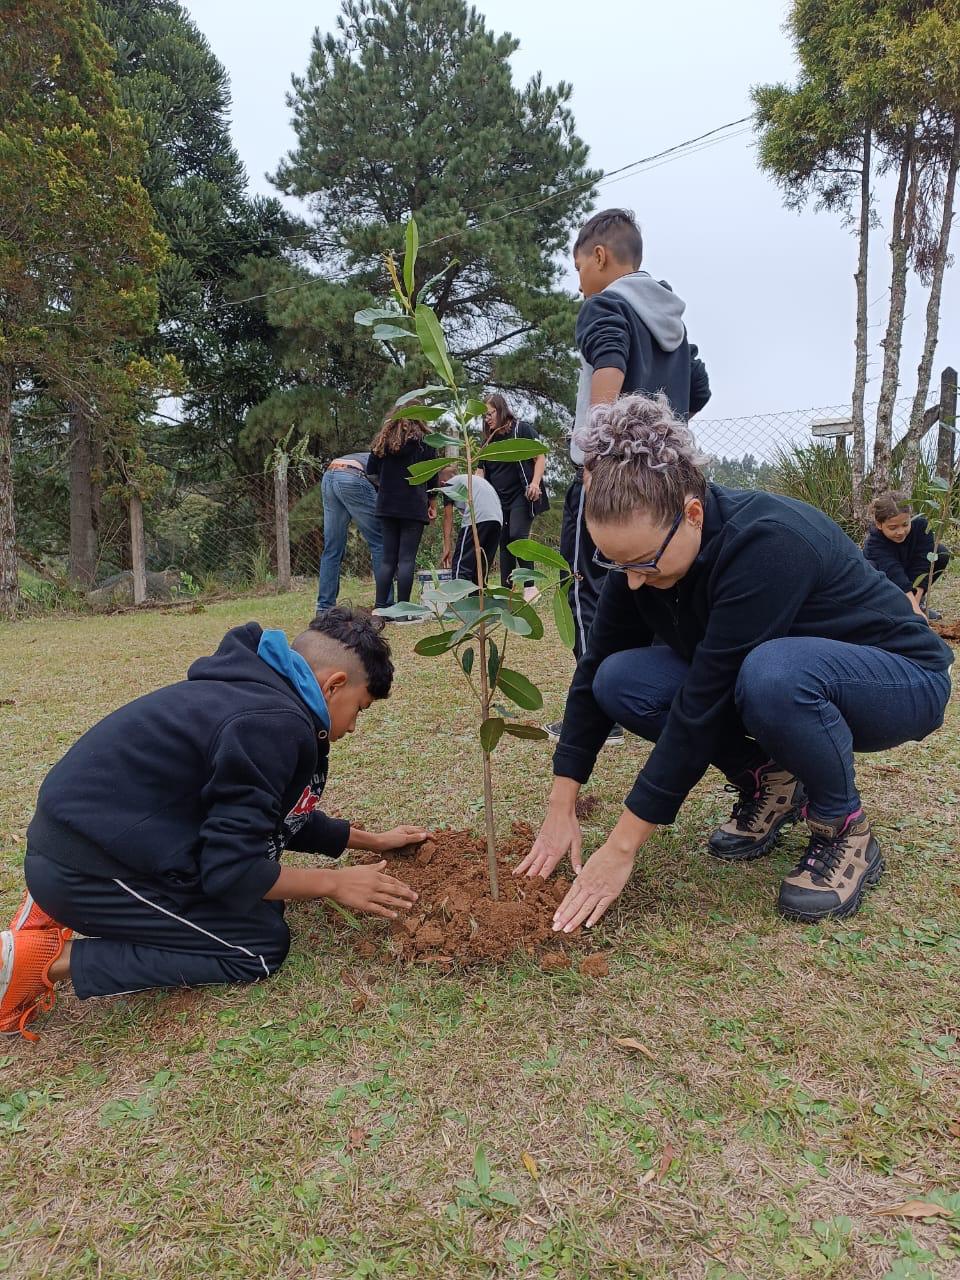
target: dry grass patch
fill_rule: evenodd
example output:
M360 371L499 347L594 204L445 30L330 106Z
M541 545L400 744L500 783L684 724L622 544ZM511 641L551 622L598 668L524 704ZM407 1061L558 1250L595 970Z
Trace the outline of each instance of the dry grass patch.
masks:
M861 761L863 791L887 856L888 876L853 922L809 928L783 924L772 911L778 883L803 844L796 830L773 858L735 869L703 857L703 837L726 807L715 777L704 780L673 829L645 849L634 883L598 932L611 977L594 982L571 969L548 975L522 956L497 970L445 976L357 954L339 918L312 904L290 910L295 945L285 970L263 986L85 1002L62 999L39 1045L0 1041L1 1270L19 1277L237 1277L602 1278L949 1277L960 1275L960 1062L956 994L960 977L960 859L956 834L960 787L960 718L955 700L944 730L927 745ZM252 617L296 631L313 603L307 595L220 603L201 612L30 622L0 629L6 660L0 731L2 770L0 892L12 907L24 833L43 774L82 730L118 703L181 675L230 626ZM400 679L394 697L366 714L359 734L333 750L329 806L375 827L405 820L476 826L481 789L468 713L449 714L459 685L411 653L419 629L392 632ZM548 749L511 741L496 756L498 822L537 821L549 784ZM600 803L584 825L589 849L603 839L646 749L631 744L603 754L591 789ZM545 688L550 719L560 711L571 662L555 640L516 654ZM873 1216L874 1209L914 1199L937 1202L947 1216L916 1220ZM354 1009L358 983L370 998Z

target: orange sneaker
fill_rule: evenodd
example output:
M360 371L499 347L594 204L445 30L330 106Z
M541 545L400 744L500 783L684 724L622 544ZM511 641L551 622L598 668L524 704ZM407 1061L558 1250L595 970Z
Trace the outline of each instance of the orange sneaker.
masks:
M46 912L33 898L29 890L25 890L24 895L8 927L14 933L24 930L55 928L61 929L65 939L69 939L74 931L65 929Z
M37 1040L38 1036L26 1027L39 1013L51 1011L55 1001L54 987L49 978L50 967L62 953L66 939L58 928L0 932L0 1034L22 1034L27 1040Z

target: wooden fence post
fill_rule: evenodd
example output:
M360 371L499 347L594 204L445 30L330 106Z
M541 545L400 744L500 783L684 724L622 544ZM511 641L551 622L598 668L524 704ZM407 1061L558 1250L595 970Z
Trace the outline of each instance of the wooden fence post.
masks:
M941 382L938 442L937 448L936 471L937 476L949 482L953 473L955 450L955 437L957 400L957 370L947 366L942 372Z
M136 606L145 603L147 596L142 501L138 495L132 495L129 504L129 515L131 546L131 559L133 582L133 601Z
M283 592L291 589L291 580L288 496L288 456L281 451L277 457L274 472L275 523L276 531L277 590Z

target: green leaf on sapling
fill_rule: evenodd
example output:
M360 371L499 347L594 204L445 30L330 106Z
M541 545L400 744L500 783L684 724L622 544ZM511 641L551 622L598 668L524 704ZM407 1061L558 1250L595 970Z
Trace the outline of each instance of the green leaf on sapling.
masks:
M515 703L526 710L539 710L543 704L543 698L541 692L525 675L503 666L500 671L497 688Z
M493 752L504 732L506 726L504 720L500 717L491 717L484 721L480 727L479 736L482 749L489 754Z

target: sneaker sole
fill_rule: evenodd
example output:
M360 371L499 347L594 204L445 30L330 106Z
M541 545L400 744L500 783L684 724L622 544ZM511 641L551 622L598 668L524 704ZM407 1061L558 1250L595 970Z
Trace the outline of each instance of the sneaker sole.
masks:
M841 919L854 915L859 911L866 893L877 886L885 870L885 862L877 847L877 859L865 874L855 894L839 907L821 912L808 912L785 910L778 905L778 912L784 919L804 923L814 923L829 919Z
M772 852L780 836L785 828L796 823L801 818L800 809L795 809L782 817L771 829L763 841L740 852L725 853L716 851L708 842L707 851L711 857L724 862L746 862L758 859Z

